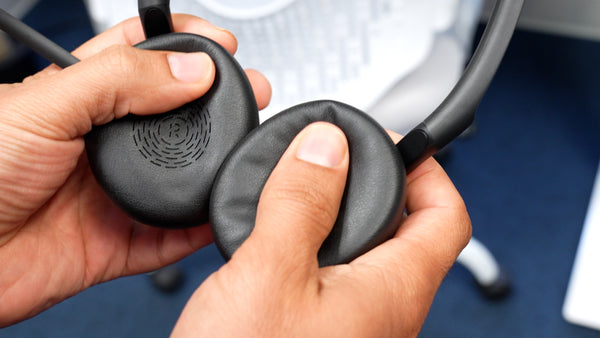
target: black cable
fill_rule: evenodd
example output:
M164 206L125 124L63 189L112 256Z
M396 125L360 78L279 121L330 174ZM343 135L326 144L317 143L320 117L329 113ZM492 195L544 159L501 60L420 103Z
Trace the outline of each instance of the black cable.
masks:
M65 68L80 61L66 50L50 40L21 21L14 17L4 10L0 9L0 28L9 35L30 48L51 62L52 62L63 68Z
M492 80L498 68L511 39L523 5L524 0L497 0L493 11L480 42L463 75L451 92L438 108L421 123L411 131L396 146L402 154L406 168L410 171L458 136L472 124L476 110Z

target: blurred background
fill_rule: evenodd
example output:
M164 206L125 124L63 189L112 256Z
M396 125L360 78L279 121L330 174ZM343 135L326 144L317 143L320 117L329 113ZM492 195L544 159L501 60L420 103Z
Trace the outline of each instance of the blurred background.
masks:
M465 200L473 222L473 232L510 275L511 293L494 301L483 296L469 272L459 264L452 269L442 285L420 335L424 337L600 337L600 287L575 288L570 280L584 226L592 247L600 247L600 236L596 236L600 223L588 216L596 209L591 203L600 152L600 2L593 0L527 0L516 34L496 77L484 99L471 132L453 143L440 159ZM482 31L484 20L489 16L490 3L477 0L364 1L306 0L270 2L279 6L258 6L235 11L236 1L172 0L173 12L194 13L236 33L240 42L238 59L243 66L260 69L273 81L274 104L260 116L263 120L292 104L321 97L341 99L367 111L386 127L404 133L439 104L458 77ZM159 290L148 275L128 277L96 286L29 320L0 331L0 337L53 337L57 336L114 337L167 337L188 297L204 279L224 263L214 246L208 246L175 265L184 276L181 285L171 293ZM70 51L115 22L136 15L136 1L0 0L1 6ZM45 67L47 62L0 33L0 81L14 82ZM304 47L314 47L312 63L302 65L278 54L278 50ZM293 28L305 21L318 26L292 46L285 35L270 35L273 31L294 33ZM585 325L573 324L562 316L567 293L577 296L570 311L586 318ZM577 264L582 275L598 278L598 264ZM348 5L367 8L364 18L343 14ZM335 32L318 18L329 18L328 13L336 13ZM330 51L324 43L325 38L343 41ZM600 255L594 257L576 261L599 262ZM334 32L323 38L322 32Z

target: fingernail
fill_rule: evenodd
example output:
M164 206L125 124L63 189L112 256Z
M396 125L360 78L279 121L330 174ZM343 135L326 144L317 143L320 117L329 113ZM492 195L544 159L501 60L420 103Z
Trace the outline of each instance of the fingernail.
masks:
M310 125L301 137L300 144L296 153L296 157L301 160L325 167L333 168L339 165L344 158L347 151L347 143L344 135L339 129L327 124L319 124Z
M198 53L172 53L167 56L172 75L177 79L184 82L197 82L205 79L212 71L213 63L209 56L205 53L200 52Z

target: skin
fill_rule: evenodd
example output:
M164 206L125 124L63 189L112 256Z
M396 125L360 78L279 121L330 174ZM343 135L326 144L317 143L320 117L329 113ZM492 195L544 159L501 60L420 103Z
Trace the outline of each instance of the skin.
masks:
M333 226L342 197L349 159L346 140L340 130L329 124L320 122L309 126L296 137L270 176L260 197L255 228L248 240L238 249L230 261L205 281L189 300L173 332L174 337L199 336L291 336L363 337L416 336L421 328L440 283L470 238L471 224L462 199L443 170L435 160L429 159L407 176L407 217L393 238L348 264L319 268L317 258L319 248ZM317 138L312 150L319 155L307 157L304 143L308 134ZM397 142L401 136L390 132L390 136ZM338 160L324 161L324 157ZM319 163L310 162L315 157Z
M128 114L154 114L170 110L203 95L210 87L214 79L214 66L210 60L198 73L197 79L181 73L182 80L175 78L170 68L171 62L184 67L189 60L178 60L174 53L141 51L130 46L145 39L138 19L132 19L117 26L88 42L72 53L83 61L63 70L52 66L20 83L0 86L0 141L3 145L0 157L0 262L3 272L0 277L0 326L5 326L32 316L92 285L122 276L151 271L179 260L212 241L208 225L182 230L164 230L137 224L118 209L100 189L90 171L84 150L83 136L92 126L105 123ZM232 34L193 16L175 15L174 30L204 35L220 43L232 53L237 49L237 42ZM260 73L249 69L248 75L260 107L266 106L270 97L270 85Z
M136 50L131 45L144 39L138 19L131 19L87 42L73 53L83 61L64 70L52 66L20 83L0 87L0 234L0 326L6 326L30 317L93 285L119 277L150 271L177 261L212 241L208 225L182 230L164 230L137 224L115 207L99 188L88 167L82 136L95 126L129 114L153 114L170 110L204 94L214 80L214 65L198 54L194 60L173 53ZM413 336L418 333L441 281L470 237L471 225L462 199L441 167L431 158L407 177L407 217L393 238L348 264L318 268L317 251L334 223L342 196L349 163L347 140L336 126L320 122L309 126L296 137L271 175L261 194L254 231L229 262L207 279L191 297L173 332L173 336L225 335L246 336ZM209 36L234 54L237 44L233 35L193 16L175 15L174 29ZM270 97L270 85L259 72L248 70L248 75L261 109L267 105ZM193 67L195 63L204 65L194 75L177 73L178 66ZM401 136L390 132L396 142Z

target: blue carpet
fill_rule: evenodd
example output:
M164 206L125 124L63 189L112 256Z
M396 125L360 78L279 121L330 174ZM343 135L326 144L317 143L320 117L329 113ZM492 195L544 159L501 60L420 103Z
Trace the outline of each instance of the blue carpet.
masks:
M518 31L501 67L480 108L477 118L478 131L474 137L454 143L452 155L444 165L466 201L474 226L474 235L484 243L511 274L515 291L505 300L492 302L482 299L468 282L470 278L462 267L455 267L442 285L422 332L423 337L455 336L468 337L600 337L600 333L568 324L561 318L561 310L600 155L599 131L600 123L600 68L597 63L600 58L600 43Z
M466 201L474 224L474 235L486 245L511 274L514 289L508 298L491 302L481 296L470 276L462 266L454 267L442 285L421 333L421 337L600 337L600 332L568 324L562 319L561 310L600 155L599 129L600 125L600 43L527 32L518 31L495 80L481 105L477 118L477 133L469 138L456 141L444 165ZM224 262L213 245L177 263L187 275L182 288L175 293L165 294L155 289L146 275L130 277L96 286L60 304L32 319L0 331L0 337L132 337L163 337L168 335L187 299L199 284ZM68 49L73 49L92 35L82 2L51 0L41 2L27 18L28 22ZM45 65L44 61L37 59L36 68Z

